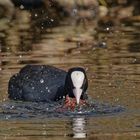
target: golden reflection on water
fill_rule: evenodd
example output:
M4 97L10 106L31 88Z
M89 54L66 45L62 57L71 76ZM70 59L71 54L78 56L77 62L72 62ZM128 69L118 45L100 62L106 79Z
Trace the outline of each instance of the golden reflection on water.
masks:
M15 19L10 23L8 22L3 29L0 28L1 65L0 72L0 81L1 85L0 92L0 101L7 100L7 89L8 81L11 75L19 71L20 68L27 64L46 64L53 65L66 70L70 67L75 66L83 66L87 71L89 82L89 96L102 102L108 102L111 104L121 105L127 108L130 111L114 117L100 117L88 118L58 119L53 120L47 119L40 122L40 120L12 121L0 121L0 139L15 140L20 138L21 140L56 139L69 139L72 137L85 137L88 139L98 139L96 140L105 139L115 140L124 139L138 139L140 135L139 130L139 125L140 90L139 86L140 82L140 52L139 48L132 49L131 44L136 42L138 44L137 36L140 35L138 31L140 24L133 27L114 27L113 30L108 31L104 30L98 30L99 27L94 27L92 21L84 29L82 23L78 26L65 22L60 24L60 26L52 28L42 28L36 25L36 20L33 20L33 13L17 10ZM106 48L98 46L98 43L103 41L107 44Z
M101 117L89 118L79 117L68 119L66 119L62 120L54 118L56 119L35 120L30 120L21 121L23 120L17 121L5 121L1 122L0 127L1 125L0 133L0 137L2 140L5 139L9 140L14 139L19 139L17 138L29 140L36 139L36 140L41 139L62 139L78 138L95 139L100 140L104 138L105 139L114 140L125 139L123 140L127 139L129 140L134 139L134 140L139 138L139 129L134 127L134 126L137 122L132 118L137 116L130 115L132 116L127 118L123 115L119 117ZM124 122L126 123L122 123L122 121ZM127 120L128 122L125 121ZM132 130L133 127L133 132Z

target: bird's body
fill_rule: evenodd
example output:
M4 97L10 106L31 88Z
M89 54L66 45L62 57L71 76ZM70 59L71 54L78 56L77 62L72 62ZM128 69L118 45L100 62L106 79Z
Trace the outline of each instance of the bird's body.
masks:
M45 65L28 65L24 67L23 67L18 74L16 74L10 79L9 84L9 91L8 91L10 100L11 99L17 100L34 101L41 102L53 101L63 98L64 88L65 80L67 72L66 72L62 70L51 66Z
M72 68L67 72L63 70L51 66L45 65L27 65L20 70L20 72L14 75L10 78L8 90L9 98L15 100L29 101L42 102L57 101L67 96L74 99L75 98L78 105L80 103L80 99L85 100L87 97L85 93L87 89L87 80L85 72L83 68L75 67L77 68Z

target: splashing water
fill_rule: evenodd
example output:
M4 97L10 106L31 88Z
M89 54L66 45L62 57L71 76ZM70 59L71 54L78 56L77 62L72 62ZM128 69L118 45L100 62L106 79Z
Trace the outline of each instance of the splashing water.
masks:
M96 101L92 100L89 100L88 103L89 105L76 106L73 110L67 108L63 108L63 101L46 103L42 102L41 103L37 102L31 102L13 101L6 101L0 104L1 109L0 114L0 119L4 119L8 120L13 119L29 119L34 118L59 117L64 117L68 116L70 117L82 115L85 116L98 116L111 115L119 113L125 110L124 109L124 108L118 105L119 106L115 106L104 103L100 103Z

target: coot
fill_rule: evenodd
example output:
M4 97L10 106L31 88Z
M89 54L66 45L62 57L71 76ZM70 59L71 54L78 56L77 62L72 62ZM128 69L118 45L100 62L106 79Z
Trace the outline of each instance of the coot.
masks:
M86 91L88 87L88 82L85 70L83 68L79 67L70 68L67 72L63 70L47 65L27 65L21 69L20 72L14 75L10 78L8 89L9 98L15 100L29 101L42 102L57 101L62 99L68 97L75 99L76 103L79 104L80 100L84 100L88 98L87 97Z

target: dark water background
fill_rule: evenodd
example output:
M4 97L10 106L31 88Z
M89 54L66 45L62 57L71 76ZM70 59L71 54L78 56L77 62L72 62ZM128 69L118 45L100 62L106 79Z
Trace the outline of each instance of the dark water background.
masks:
M0 77L0 100L2 104L0 118L0 140L43 140L48 139L53 140L78 138L83 138L99 140L103 139L106 140L136 140L140 139L140 59L140 22L136 20L125 22L121 24L109 27L98 25L96 21L89 21L83 24L83 23L76 24L75 19L66 19L60 22L60 25L56 27L46 27L43 18L44 15L38 17L38 11L34 11L30 12L25 10L17 10L15 19L10 22L8 21L0 21L0 47L1 51L0 58L1 56ZM106 115L103 113L96 115L81 115L67 114L61 116L54 114L48 117L43 117L43 112L41 115L35 114L31 117L33 114L28 109L21 107L18 112L12 108L16 103L8 100L7 93L8 80L14 73L18 72L20 68L27 64L49 64L65 70L74 66L81 66L86 69L89 81L89 85L88 94L95 100L101 103L107 103L110 105L120 106L125 109L121 112L115 113L116 114L110 113ZM13 111L12 114L4 113L4 109L8 109ZM49 22L55 22L52 18ZM19 119L17 114L20 112ZM28 113L24 114L26 110Z

